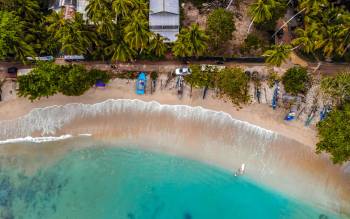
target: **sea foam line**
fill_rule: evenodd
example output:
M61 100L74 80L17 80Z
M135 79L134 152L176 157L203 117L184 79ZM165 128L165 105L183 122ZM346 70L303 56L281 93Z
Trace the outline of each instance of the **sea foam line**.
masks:
M147 102L136 99L108 99L108 100L98 103L93 104L71 103L64 105L57 105L40 108L34 108L27 114L14 120L5 120L0 122L0 135L2 138L10 136L12 137L19 137L28 136L36 131L40 131L44 135L54 135L55 132L74 119L100 115L104 115L108 116L109 113L122 112L126 112L129 110L137 110L141 112L157 112L164 111L180 119L202 119L215 121L215 123L222 123L231 122L240 129L267 139L275 138L279 135L273 131L257 126L250 123L233 118L230 114L222 111L215 111L198 106L194 107L186 105L176 105L160 104L159 102L153 101ZM17 135L13 136L15 132Z
M55 136L37 137L33 137L29 136L22 138L7 139L5 140L0 141L0 145L2 144L19 143L27 142L36 143L50 142L54 141L58 141L68 139L74 137L71 135L61 135L63 136L53 137Z

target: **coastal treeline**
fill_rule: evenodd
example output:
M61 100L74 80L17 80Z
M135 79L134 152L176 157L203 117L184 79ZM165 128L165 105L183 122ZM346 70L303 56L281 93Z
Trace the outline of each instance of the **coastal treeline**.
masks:
M333 77L326 77L322 79L321 84L321 90L327 99L331 102L332 110L329 114L326 119L317 124L318 131L320 140L317 146L317 153L325 152L330 153L332 159L334 163L341 164L350 160L350 72L343 72Z
M25 61L27 57L50 55L54 56L67 55L83 55L91 60L108 60L125 62L137 59L145 59L152 60L164 57L167 52L171 52L176 57L190 57L203 55L209 48L213 51L219 50L222 44L229 39L234 28L233 13L220 9L214 11L210 14L206 31L195 24L181 28L177 41L173 43L165 43L165 38L150 31L148 22L149 0L129 0L125 1L113 0L89 0L86 8L87 18L77 12L72 18L66 19L62 10L58 12L48 10L48 2L43 0L0 0L0 29L1 33L0 44L0 60L18 60Z
M77 13L70 19L65 19L63 12L48 11L48 0L0 0L0 7L0 59L19 60L25 61L26 57L49 55L56 56L65 55L82 55L92 60L109 60L126 62L137 59L145 59L152 60L165 57L165 53L171 53L176 57L184 58L206 55L226 55L225 51L235 29L235 15L222 4L212 8L208 11L206 26L201 28L196 24L182 26L176 42L172 43L165 43L165 38L150 31L148 22L149 0L89 0L86 9L87 17L83 18L81 14ZM241 49L243 54L258 50L265 51L266 61L274 65L280 65L293 51L310 60L329 60L342 61L350 60L350 24L350 16L349 7L345 1L326 0L314 1L304 0L298 1L276 0L257 0L250 5L248 12L251 18L252 26L263 34L250 33L244 41ZM291 31L292 43L273 45L274 39L280 34L276 30L277 20L283 17L287 10L294 10L296 25ZM192 0L197 5L198 1ZM263 37L259 35L268 35Z
M18 96L27 98L32 101L44 97L52 96L58 93L61 93L68 96L77 96L81 95L94 85L98 81L106 83L110 80L110 76L107 72L95 69L87 70L81 65L57 65L51 62L38 63L38 64L29 74L18 77Z

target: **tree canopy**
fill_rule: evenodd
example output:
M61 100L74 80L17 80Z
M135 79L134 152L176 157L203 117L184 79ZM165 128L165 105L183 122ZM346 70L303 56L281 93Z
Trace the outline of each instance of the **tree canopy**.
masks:
M291 94L296 95L300 93L305 94L309 86L310 79L308 73L306 69L301 67L295 67L288 69L286 73L282 76L282 82L286 91L286 92Z
M46 62L44 63L39 63L29 74L18 77L18 82L19 86L18 93L19 96L28 97L32 101L38 99L42 97L48 97L56 94L61 93L68 96L77 96L81 95L96 83L97 80L101 80L107 83L110 78L109 73L95 69L88 71L81 65L57 65L50 62Z
M292 47L290 45L282 44L280 45L273 45L270 49L265 51L263 55L265 58L266 56L266 62L272 65L281 66L283 62L287 59L292 51Z
M326 77L322 79L321 84L321 89L325 96L329 98L335 104L333 105L339 106L350 100L350 72L342 72L333 77L331 76Z
M228 41L232 39L232 34L235 29L234 18L234 16L232 12L220 8L213 11L209 14L207 21L207 26L206 31L209 38L210 46L211 50L216 51L221 48L226 48L222 45L225 45Z
M207 47L208 36L206 34L204 30L200 29L199 25L197 24L193 24L188 28L182 28L180 32L177 37L177 39L173 46L172 50L175 56L180 57L186 57L197 56L197 57L201 55L206 51Z
M318 142L316 147L317 153L326 152L331 154L332 161L337 164L341 164L350 160L350 104L348 103L335 109L328 115L326 119L317 124L318 134L320 141Z
M249 84L249 78L244 72L241 68L227 68L220 70L216 68L207 67L204 69L198 65L191 65L192 72L193 73L185 77L185 81L191 85L191 87L204 88L202 87L211 88L215 88L219 93L221 97L229 99L233 104L238 105L247 103L251 100L248 92Z
M219 72L216 83L222 97L223 96L229 98L233 104L239 105L242 103L248 103L250 100L249 91L248 93L249 83L249 78L244 72L241 68L225 68Z
M22 19L13 13L14 12L1 11L0 12L0 59L8 58L9 57L13 57L18 59L23 60L28 56L34 56L34 50L25 40L24 30L25 26L25 22L21 20Z

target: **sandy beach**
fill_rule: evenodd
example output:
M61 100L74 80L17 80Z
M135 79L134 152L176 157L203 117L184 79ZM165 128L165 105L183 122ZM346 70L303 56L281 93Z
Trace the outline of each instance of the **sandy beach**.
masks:
M209 92L205 100L202 99L202 90L194 89L191 98L189 94L189 88L186 89L182 99L178 98L176 91L171 85L164 89L161 89L159 83L157 89L153 94L149 94L142 96L134 94L135 85L133 81L124 80L120 79L116 79L109 84L107 88L103 89L91 89L83 95L78 97L68 97L59 94L48 98L43 98L37 101L31 102L24 98L18 98L3 102L0 102L0 121L7 120L11 120L29 113L33 108L42 108L55 105L64 105L70 103L82 103L91 104L101 102L110 99L137 99L145 101L156 101L162 104L177 105L200 106L207 109L226 112L236 119L245 121L280 134L308 146L313 147L317 141L317 134L314 128L304 127L303 121L285 122L283 119L287 111L280 109L274 110L267 104L262 104L254 103L244 106L240 110L229 102L222 99L217 98L214 94Z
M260 183L295 198L338 212L348 212L350 200L349 174L345 174L343 169L338 166L333 165L326 155L315 155L314 148L317 141L316 132L313 128L305 128L301 121L296 121L289 123L282 121L286 111L280 110L273 111L269 105L253 103L239 109L223 99L218 99L211 91L203 101L201 90L194 90L190 99L188 87L180 100L172 84L162 89L158 86L156 92L142 96L135 95L134 81L115 79L104 89L91 89L85 94L79 97L68 97L61 95L41 99L32 103L24 98L18 98L0 103L0 125L15 126L7 131L13 138L31 136L41 136L42 129L48 129L53 125L54 132L44 134L48 136L60 136L68 134L75 136L86 133L92 134L92 141L84 140L84 144L93 145L95 141L110 145L117 143L121 146L137 145L139 147L198 160L234 171L243 163L247 163L249 169L247 176ZM57 159L72 147L77 149L81 146L65 145L63 140L52 145L62 145L58 147L33 146L36 150L31 147L12 146L8 144L1 147L0 153L14 155L22 154L30 157L37 162L37 157L47 157L50 163L51 158ZM32 110L36 111L26 120L24 125L16 122L18 118L24 118ZM6 139L6 129L2 128L0 136L2 140ZM34 119L42 113L46 115L37 121ZM44 107L52 107L46 109L36 110Z

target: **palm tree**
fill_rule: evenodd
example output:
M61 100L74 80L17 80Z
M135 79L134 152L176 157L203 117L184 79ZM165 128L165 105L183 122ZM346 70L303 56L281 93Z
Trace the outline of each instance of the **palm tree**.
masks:
M150 38L149 48L150 52L153 52L156 56L160 57L164 56L165 52L166 52L167 48L166 44L163 42L167 39L161 36L162 35L152 33L151 37Z
M48 28L52 33L54 37L61 45L61 52L65 54L69 54L71 55L75 54L83 55L88 53L89 49L91 49L93 45L97 43L97 37L95 33L91 30L89 28L83 19L81 14L76 13L73 20L65 20L62 24L60 20L55 20L59 23L52 23ZM59 29L51 29L56 26L60 26ZM53 17L57 18L56 16Z
M112 55L112 61L118 61L122 62L131 61L135 55L137 53L131 48L130 48L128 44L123 41L124 40L118 41L114 40L111 45L105 48L106 53L110 55Z
M321 36L320 43L318 43L317 48L322 48L324 54L327 58L331 58L338 50L339 52L339 46L342 42L342 39L340 38L339 37L341 30L338 25L333 25L325 27L322 31L322 35Z
M281 45L273 45L271 49L266 51L263 55L265 58L266 56L266 62L273 65L280 66L289 56L293 49L290 45L283 44Z
M276 6L276 1L272 0L258 0L258 1L254 3L250 6L249 11L250 14L253 19L252 24L253 22L257 23L261 23L265 21L271 20L273 15L272 12L273 10Z
M117 15L126 16L130 13L132 9L135 5L135 0L113 0L112 7L115 12Z
M115 16L114 12L110 10L112 4L111 0L90 0L87 6L86 5L87 17L96 25L97 31L98 32L104 34L109 35L113 34L113 24Z
M182 28L180 32L177 36L177 39L172 49L173 52L175 56L180 57L200 56L201 55L206 51L207 47L207 43L208 37L205 33L205 31L199 28L198 24L193 24L188 28Z
M148 12L149 10L148 3L147 3L143 0L135 0L135 4L133 9L133 13L137 14L142 15L146 18L148 17Z
M88 4L86 7L87 17L93 21L100 21L102 17L101 17L104 13L102 12L108 11L111 5L111 1L109 0L89 0Z
M191 47L189 40L187 38L187 34L189 30L186 28L182 28L177 36L177 39L172 48L172 51L175 56L184 58L192 56L192 54L189 48Z
M125 26L124 31L125 35L124 36L124 40L132 49L136 50L140 50L140 52L147 47L148 42L151 35L151 33L149 30L148 23L146 19L141 15L133 14L132 19L130 19L128 24Z
M195 56L199 56L203 54L206 51L207 47L207 43L208 39L209 39L204 30L200 29L198 24L192 24L187 33L189 42L191 46L189 48L191 53Z
M54 33L66 24L66 20L64 18L64 13L61 9L61 11L57 13L58 12L53 11L50 15L46 16L46 22L48 23L47 27L47 31L51 33Z
M299 36L293 40L292 43L294 46L300 45L303 51L309 54L309 53L313 53L315 51L317 42L319 42L319 37L318 28L319 28L317 24L316 23L312 23L312 24L306 27L305 28L305 29L300 28L296 29L295 33Z
M16 0L16 6L14 11L15 11L17 15L23 18L27 21L31 21L35 20L39 17L38 14L40 14L40 7L37 1L29 0Z
M19 17L13 13L5 11L0 11L0 31L1 35L0 40L0 58L14 57L18 60L25 62L27 56L33 57L35 54L33 47L25 41L25 32L24 27L26 24L26 22L22 21L20 17Z
M307 14L311 13L312 14L318 14L320 10L322 7L324 8L328 6L329 4L328 0L302 0L300 3L300 8L301 10L305 9L305 13Z
M342 39L342 41L339 47L338 48L337 52L343 56L347 51L350 47L350 14L349 12L345 12L343 11L340 16L337 16L338 21L340 24L340 29L338 35L338 37Z

